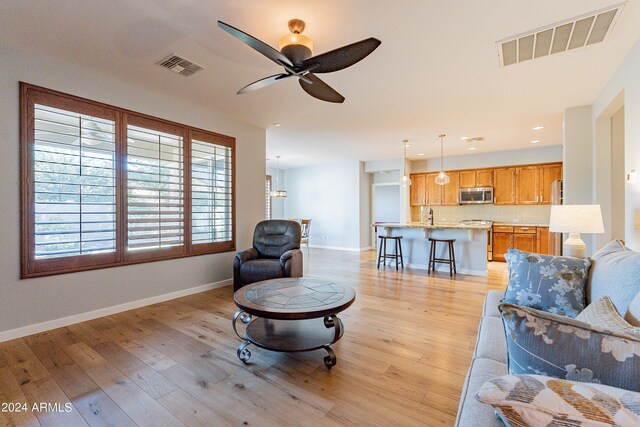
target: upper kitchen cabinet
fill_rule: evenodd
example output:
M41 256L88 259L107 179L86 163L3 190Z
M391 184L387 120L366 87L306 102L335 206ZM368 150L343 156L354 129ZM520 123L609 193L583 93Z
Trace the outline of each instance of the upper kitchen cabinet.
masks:
M459 205L460 181L460 177L461 173L457 172L446 172L450 179L450 182L444 186L440 186L442 189L442 205L452 206L455 205Z
M422 206L459 205L460 188L489 187L494 187L494 203L498 205L529 205L550 204L552 184L555 180L562 178L562 163L539 164L505 167L492 169L488 168L453 171L445 171L450 178L450 183L444 186L435 185L435 179L438 173L417 173L411 175L410 200L411 206Z
M484 169L476 171L476 187L490 187L494 185L494 174L492 169Z
M459 177L460 184L459 187L462 188L485 187L489 187L493 186L493 169L479 169L477 170L464 170L459 172L460 176Z
M510 205L516 203L515 192L515 168L499 168L493 170L494 180L494 202L498 205Z
M427 198L426 175L424 174L413 174L409 176L411 180L410 193L410 200L411 206L423 206L427 204Z
M442 205L442 195L443 191L441 186L435 183L435 180L438 174L439 173L430 173L426 175L427 201L428 206L437 206Z
M540 170L540 204L551 204L552 183L556 180L562 179L563 170L562 169L562 164L549 164L545 165L541 165Z
M533 205L534 204L539 204L541 199L540 194L540 167L536 165L537 166L528 166L516 168L516 204L526 205L527 204Z
M478 171L472 170L459 171L459 178L460 188L471 188L476 187L476 172Z

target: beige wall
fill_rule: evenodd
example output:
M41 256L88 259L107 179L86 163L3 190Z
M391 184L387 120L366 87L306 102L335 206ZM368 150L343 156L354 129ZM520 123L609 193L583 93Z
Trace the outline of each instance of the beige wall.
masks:
M625 143L624 128L624 107L616 112L611 118L611 237L613 239L625 239L625 186L626 176L624 166L624 147Z
M638 41L631 50L623 62L603 89L593 104L593 118L599 118L606 115L612 104L615 104L617 99L623 96L624 114L624 164L616 163L612 168L624 169L625 174L633 170L640 171L640 119L640 78L640 41ZM624 237L628 246L635 250L640 250L640 181L633 184L625 184L624 207ZM596 134L595 148L597 149L600 135ZM593 167L595 175L597 168L597 161Z
M265 130L239 123L215 113L209 106L191 104L184 101L148 91L76 66L6 48L0 45L0 145L2 149L0 160L0 220L0 332L164 294L178 291L231 278L233 253L199 256L185 259L157 262L26 280L20 280L19 233L19 80L167 119L233 136L237 139L236 183L237 195L237 246L242 248L250 245L253 227L264 215L265 143Z

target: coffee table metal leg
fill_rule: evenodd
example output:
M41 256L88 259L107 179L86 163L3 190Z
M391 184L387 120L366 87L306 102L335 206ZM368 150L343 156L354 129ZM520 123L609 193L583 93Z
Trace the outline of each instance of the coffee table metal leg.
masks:
M244 337L240 335L237 329L236 324L237 319L239 318L243 324L248 325L253 319L251 315L251 314L245 312L241 309L234 314L232 321L232 324L234 331L239 338L244 341L247 341L246 336Z
M247 347L252 343L249 341L245 341L238 347L237 352L237 356L242 362L246 364L249 360L251 357L251 352Z
M336 356L334 352L329 346L325 346L324 348L327 352L328 354L329 355L324 357L324 363L328 369L330 369L334 366L336 365L337 361Z
M341 337L343 325L340 319L335 315L324 316L324 324L326 328L330 328L335 327L334 338L331 343L332 344L334 343Z

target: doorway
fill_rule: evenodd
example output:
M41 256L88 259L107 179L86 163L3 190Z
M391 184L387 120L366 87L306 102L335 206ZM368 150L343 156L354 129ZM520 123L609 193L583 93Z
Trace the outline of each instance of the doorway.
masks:
M372 223L387 223L392 222L397 224L400 220L400 184L396 182L394 183L378 183L372 184ZM378 245L375 227L372 227L372 246L376 249Z

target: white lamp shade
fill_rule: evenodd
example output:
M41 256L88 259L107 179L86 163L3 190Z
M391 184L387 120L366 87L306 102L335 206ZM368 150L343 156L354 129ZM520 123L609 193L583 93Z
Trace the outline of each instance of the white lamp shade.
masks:
M600 205L597 204L593 205L552 205L550 216L550 231L561 233L582 233L595 234L604 233L604 228Z

